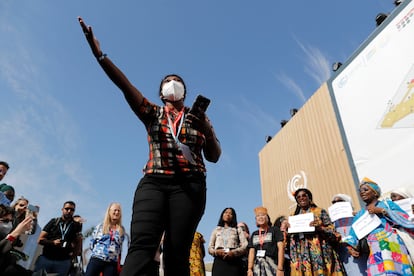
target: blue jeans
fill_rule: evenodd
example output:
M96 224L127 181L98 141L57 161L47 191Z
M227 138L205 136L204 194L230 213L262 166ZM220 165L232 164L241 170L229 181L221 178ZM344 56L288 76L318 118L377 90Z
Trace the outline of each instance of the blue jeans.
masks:
M104 276L116 276L118 275L117 266L117 262L107 262L100 259L99 258L91 257L87 266L86 273L85 271L85 276L99 276L102 271L103 275Z
M60 276L67 276L68 273L71 266L71 261L70 259L64 260L52 260L42 255L40 255L37 260L35 266L35 271L38 271L42 269L46 270L47 273L56 273Z
M189 257L191 245L195 231L204 212L206 199L206 189L205 176L201 174L195 175L170 176L154 175L147 175L142 178L135 192L131 225L131 242L121 275L130 276L158 275L158 264L154 260L154 256L160 245L161 236L165 230L163 246L164 264L164 276L189 276Z

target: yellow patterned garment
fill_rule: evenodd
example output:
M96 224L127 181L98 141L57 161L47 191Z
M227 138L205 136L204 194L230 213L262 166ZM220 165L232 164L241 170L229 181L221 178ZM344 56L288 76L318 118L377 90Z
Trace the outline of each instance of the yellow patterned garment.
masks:
M204 245L205 241L202 234L198 232L196 232L193 240L190 253L190 257L189 261L190 265L190 275L193 276L205 276L205 272L204 259L203 261L205 254Z

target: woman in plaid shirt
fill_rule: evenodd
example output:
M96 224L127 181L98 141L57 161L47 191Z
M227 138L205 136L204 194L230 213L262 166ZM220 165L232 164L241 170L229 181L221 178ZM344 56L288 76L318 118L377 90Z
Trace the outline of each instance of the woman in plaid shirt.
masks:
M120 88L132 110L143 123L148 133L149 153L149 158L144 170L144 176L140 181L135 193L131 226L131 242L121 275L158 275L158 269L154 256L159 245L162 234L165 230L165 236L163 245L164 265L165 275L182 276L189 275L189 253L195 231L204 211L206 199L206 170L202 154L206 160L214 163L218 161L221 154L221 148L210 121L203 112L197 117L189 113L189 108L184 105L186 89L183 79L177 75L168 75L160 82L160 99L164 102L162 106L150 102L126 77L101 50L99 43L94 36L91 27L86 25L83 20L79 17L80 24L93 53L101 67L112 81Z

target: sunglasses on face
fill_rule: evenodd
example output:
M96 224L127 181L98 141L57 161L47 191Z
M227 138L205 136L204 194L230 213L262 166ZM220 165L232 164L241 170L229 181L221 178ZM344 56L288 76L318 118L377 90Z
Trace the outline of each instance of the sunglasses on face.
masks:
M362 192L366 192L371 191L371 189L367 187L361 187L359 190L360 194Z
M345 202L345 201L341 199L336 199L338 200L334 200L333 199L332 204L334 204L338 202Z
M76 210L73 208L68 207L64 208L64 210L73 212Z
M12 220L10 219L0 219L0 222L7 223L12 222Z

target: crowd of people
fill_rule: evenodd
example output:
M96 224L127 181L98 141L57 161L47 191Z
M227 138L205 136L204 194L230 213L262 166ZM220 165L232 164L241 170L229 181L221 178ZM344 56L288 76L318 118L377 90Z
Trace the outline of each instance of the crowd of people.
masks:
M131 238L124 264L120 266L121 250L126 235L122 220L122 211L120 203L111 203L108 207L104 218L94 229L90 241L91 255L84 275L93 276L132 276L137 275L204 276L206 272L204 261L205 253L203 235L196 231L205 209L206 197L206 161L217 163L221 154L221 146L212 125L205 112L209 101L191 108L184 105L187 92L185 82L179 75L170 74L162 78L159 87L159 97L163 104L159 105L151 102L137 89L103 51L91 28L79 17L79 23L94 56L105 73L121 91L130 107L146 129L149 149L149 158L135 192L131 222ZM413 275L413 249L414 226L407 212L400 207L397 201L413 197L409 193L399 190L392 191L390 199L381 199L380 185L365 177L360 183L359 196L366 205L360 211L332 220L329 212L314 202L312 192L305 187L295 191L296 208L292 214L279 216L273 223L266 207L261 206L254 209L256 229L250 233L247 223L237 221L236 209L230 207L224 208L208 242L208 253L214 258L212 276L335 275ZM63 203L61 216L50 220L40 231L37 243L42 246L42 252L37 258L33 271L21 266L18 261L28 256L17 249L23 243L21 238L36 231L36 211L31 210L28 198L19 198L14 203L15 189L4 182L0 187L0 275L46 275L50 273L63 276L71 274L75 257L82 255L82 220L75 216L76 203L70 200ZM352 209L352 200L348 195L336 194L331 201L333 205L345 203ZM9 163L0 160L0 182L9 169ZM369 219L369 224L359 226Z
M365 178L360 182L359 195L365 205L358 211L354 210L352 198L345 194L336 194L332 196L332 204L328 210L317 206L309 189L301 187L295 191L296 209L289 216L281 215L272 223L266 208L262 206L254 209L257 229L250 235L247 223L237 223L236 211L232 207L225 208L220 216L219 222L211 235L207 251L214 257L212 276L237 275L249 276L298 275L306 276L321 275L413 275L414 225L414 213L413 196L406 189L398 188L391 191L388 196L383 196L379 185L371 179ZM341 215L334 214L333 207L337 207ZM306 224L298 228L297 221ZM409 209L405 204L401 200L408 200ZM330 211L335 218L331 221Z
M368 178L363 178L359 186L359 197L366 204L359 211L354 210L353 201L349 195L339 193L332 196L332 206L343 204L352 211L348 215L333 219L327 209L321 208L314 202L312 192L306 188L299 188L294 193L296 208L291 214L279 216L272 224L267 208L261 206L254 209L254 215L257 229L251 233L246 222L238 222L236 211L233 207L225 207L219 217L217 225L213 230L207 243L207 251L214 259L211 272L213 276L234 276L331 275L413 275L414 239L414 213L412 195L407 189L395 188L384 197L379 184ZM63 203L61 216L50 220L41 230L37 243L42 246L42 253L38 256L33 271L21 266L18 261L26 258L25 253L19 250L23 243L21 238L36 232L37 217L29 211L29 200L23 197L14 200L15 189L11 186L4 183L0 185L0 267L0 275L47 275L52 272L56 275L70 275L75 257L82 255L82 221L75 215L76 205L72 200ZM90 239L91 254L84 275L91 276L119 276L123 269L120 264L121 250L126 235L122 220L122 211L120 203L111 203L108 207L102 222L95 226ZM190 276L206 276L206 270L204 262L206 241L201 233L195 231L185 264ZM175 275L166 273L166 265L164 257L160 257L155 253L152 257L157 270L145 275ZM294 225L296 216L300 216L309 223L299 231L294 230ZM2 181L9 169L8 163L0 160L0 181ZM159 253L165 253L165 231L157 248ZM410 209L401 206L403 200L410 200ZM367 220L364 230L357 225Z
M358 211L354 211L352 199L348 194L333 194L331 207L348 208L347 212L342 212L342 216L332 215L335 219L331 221L330 213L325 209L317 206L309 189L300 188L293 193L297 204L293 213L288 217L284 215L280 216L272 223L265 207L257 207L254 211L258 230L254 231L248 239L247 253L248 257L247 270L237 275L260 276L287 275L370 275L413 275L414 226L413 219L414 215L412 195L405 189L396 189L391 192L389 197L382 197L380 186L371 179L365 178L360 182L359 195L365 205ZM217 258L215 249L223 248L221 244L216 245L217 228L212 235L209 247L209 253L215 256L214 264ZM223 271L216 271L213 266L213 276L230 275ZM399 204L404 205L400 200L409 200L409 208L403 209ZM298 221L302 223L300 228L296 229ZM231 213L236 214L232 208L227 208Z

